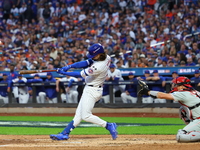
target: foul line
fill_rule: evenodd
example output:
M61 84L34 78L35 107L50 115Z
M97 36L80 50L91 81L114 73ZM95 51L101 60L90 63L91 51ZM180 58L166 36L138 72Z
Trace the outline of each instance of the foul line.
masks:
M67 127L65 126L69 123L67 122L49 122L33 121L0 121L0 127L43 127L47 128L45 127L54 128L60 128ZM163 126L180 125L184 125L182 124L158 124L154 123L156 124L148 123L117 123L118 126L128 127L131 126ZM98 125L90 123L84 122L80 124L79 127L99 127Z

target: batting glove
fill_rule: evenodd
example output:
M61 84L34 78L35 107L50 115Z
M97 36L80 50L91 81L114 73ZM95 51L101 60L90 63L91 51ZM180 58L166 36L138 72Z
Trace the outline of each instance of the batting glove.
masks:
M62 68L58 68L57 71L57 73L62 74L64 73L62 72L64 72Z
M71 65L67 65L69 66L62 67L63 71L65 71L65 72L69 70L71 67Z

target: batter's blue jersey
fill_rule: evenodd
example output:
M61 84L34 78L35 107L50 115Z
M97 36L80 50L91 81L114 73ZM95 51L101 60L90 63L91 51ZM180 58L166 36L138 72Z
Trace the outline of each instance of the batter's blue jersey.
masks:
M7 90L8 86L0 86L0 95L4 97L7 97L8 95L8 94ZM7 80L2 80L0 83L8 83L9 82L8 78Z
M46 86L45 89L46 94L48 98L53 99L51 98L56 98L57 96L57 92L55 88L57 87L53 86ZM52 78L48 79L46 79L45 82L56 82L56 79Z
M45 90L44 86L37 86L36 89L36 94L38 97L39 92L45 92ZM43 79L30 79L26 82L29 83L39 83L43 82Z

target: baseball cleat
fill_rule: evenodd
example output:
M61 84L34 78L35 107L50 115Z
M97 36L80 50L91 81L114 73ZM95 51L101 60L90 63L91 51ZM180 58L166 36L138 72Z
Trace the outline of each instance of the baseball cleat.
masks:
M52 140L68 140L69 139L69 135L67 134L51 134L50 137Z
M109 130L109 131L111 135L113 140L116 140L118 133L117 131L117 127L116 123L107 123L106 129Z

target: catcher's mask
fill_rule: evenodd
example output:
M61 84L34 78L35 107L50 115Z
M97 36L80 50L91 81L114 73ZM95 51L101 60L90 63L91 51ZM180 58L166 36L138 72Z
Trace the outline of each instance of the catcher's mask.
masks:
M177 87L182 85L186 87L187 88L192 88L190 79L189 79L186 77L178 77L172 80L172 86L171 86L173 91L178 91Z

